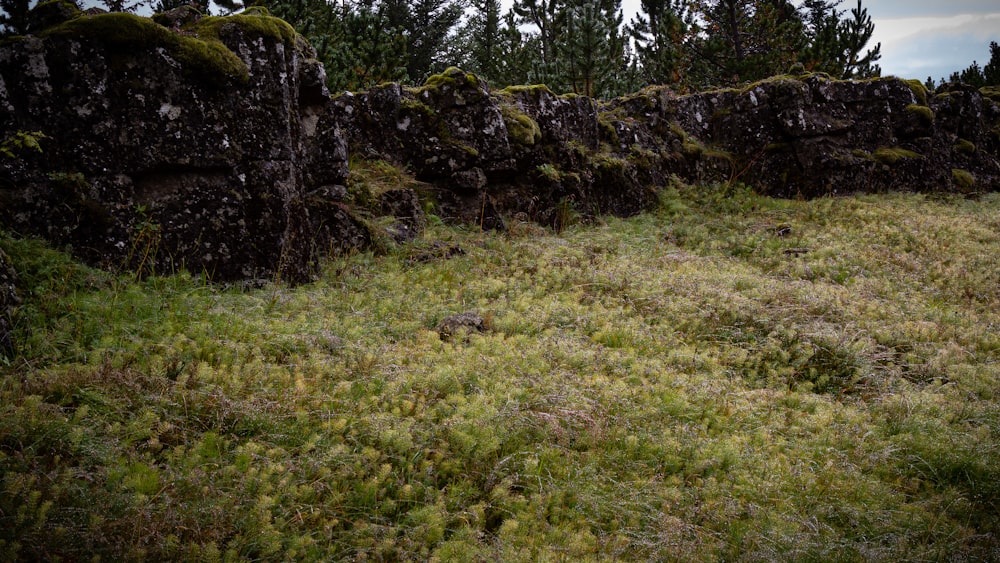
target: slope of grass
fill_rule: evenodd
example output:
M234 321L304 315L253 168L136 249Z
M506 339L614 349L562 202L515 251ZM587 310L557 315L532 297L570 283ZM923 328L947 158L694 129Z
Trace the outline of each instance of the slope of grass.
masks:
M507 236L436 226L414 245L377 258L365 253L328 263L321 281L300 288L226 289L184 275L137 282L88 270L35 243L0 239L31 287L17 316L21 355L0 369L0 560L71 559L506 560L918 560L995 558L1000 548L1000 396L1000 199L940 201L910 194L793 202L758 197L739 189L677 187L663 193L660 212L552 233L517 224ZM466 310L481 314L490 330L444 341L434 329L443 318ZM465 254L427 260L440 245L459 245Z

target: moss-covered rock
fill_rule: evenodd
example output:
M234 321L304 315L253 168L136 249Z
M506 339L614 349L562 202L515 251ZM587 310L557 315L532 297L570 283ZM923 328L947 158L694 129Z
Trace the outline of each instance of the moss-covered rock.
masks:
M972 192L975 188L976 184L975 177L967 171L962 169L952 169L951 172L954 185L958 191L965 193Z
M905 107L907 113L918 116L925 126L933 124L935 117L933 110L925 105L911 104Z
M528 115L520 110L514 105L501 103L500 107L503 118L507 128L508 136L511 142L516 144L530 147L541 141L542 135L537 122Z
M904 81L913 94L917 104L924 106L928 106L928 95L929 93L925 85L917 79L908 79Z
M40 32L41 37L66 38L105 45L111 54L119 58L132 57L138 52L149 52L162 47L189 74L195 75L223 86L231 79L245 84L249 78L248 68L244 61L218 39L217 30L224 24L200 23L198 29L211 31L203 37L175 33L150 19L127 13L107 13L91 16L77 17ZM219 22L224 22L230 18L215 18Z
M890 148L884 147L880 147L873 152L872 156L876 162L887 165L893 165L905 159L910 159L921 158L921 155L913 151L897 147Z
M207 39L219 39L236 30L254 36L261 37L290 46L294 45L298 35L292 26L283 20L270 15L266 8L260 7L251 7L242 13L229 16L200 18L195 27L196 34L200 37Z
M959 139L953 146L954 150L960 153L968 155L972 155L976 153L976 145L970 141L963 139Z
M439 90L446 87L457 88L470 88L477 89L481 87L481 83L478 77L472 73L468 73L457 67L450 67L441 73L429 76L424 83L423 88L431 90Z
M329 97L315 53L285 22L259 11L223 18L180 18L168 28L150 19L123 13L77 14L26 38L0 44L0 139L18 130L44 134L40 155L28 150L15 161L0 159L0 188L4 209L0 227L43 237L91 264L111 268L133 267L142 273L168 274L183 268L220 280L260 277L300 283L311 278L319 255L328 251L327 241L349 242L356 237L319 236L316 218L326 231L349 228L353 221L323 206L311 213L305 193L342 183L346 173L346 145L328 111Z

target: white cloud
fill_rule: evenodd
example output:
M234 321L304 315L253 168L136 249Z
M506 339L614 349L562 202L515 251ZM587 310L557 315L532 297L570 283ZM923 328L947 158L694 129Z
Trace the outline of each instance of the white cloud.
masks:
M946 17L928 18L923 17L890 19L877 21L874 42L882 42L882 73L922 79L931 76L936 80L968 67L975 59L981 66L989 60L989 41L1000 41L1000 12L986 14L959 14Z
M997 12L997 0L863 0L862 5L877 23L877 27L882 20L895 19L906 19L928 17L948 17L957 14L979 14ZM856 6L856 0L844 0L839 8L848 11Z

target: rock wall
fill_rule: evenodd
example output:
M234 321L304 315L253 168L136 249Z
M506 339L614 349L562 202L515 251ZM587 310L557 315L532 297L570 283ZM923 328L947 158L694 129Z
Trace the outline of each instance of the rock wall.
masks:
M324 118L329 101L324 72L311 47L284 22L256 12L227 18L175 17L172 30L151 20L127 14L83 15L66 2L51 2L35 8L36 18L49 24L34 35L5 39L0 46L0 140L22 131L41 131L40 151L22 150L12 158L0 158L0 224L11 232L44 237L96 266L133 268L145 272L170 273L182 267L222 280L280 276L295 283L309 279L317 242L307 195L311 189L342 182L347 173L346 149L336 123ZM350 218L333 217L328 221L353 223Z
M352 153L402 163L420 179L436 187L446 213L461 220L499 226L503 216L519 214L544 224L556 224L566 204L583 214L632 215L655 204L655 191L676 177L689 183L741 181L763 194L782 197L808 197L865 192L901 191L979 193L1000 188L1000 111L996 102L976 89L952 84L931 94L919 82L888 78L863 81L838 81L821 74L776 77L747 87L677 96L667 87L652 87L605 104L579 96L557 96L543 86L519 87L493 92L474 76L451 68L420 88L408 89L393 84L337 97L334 105Z
M888 190L982 192L1000 187L1000 108L985 93L956 84L931 94L918 84L893 78L842 82L817 74L778 77L742 88L679 96L661 86L606 103L579 96L557 96L542 85L494 91L473 75L452 68L417 89L388 84L331 99L324 85L324 70L311 47L285 23L256 10L225 18L201 18L188 7L147 19L125 14L82 13L66 0L53 0L33 9L32 35L0 41L0 142L24 132L40 132L39 151L22 147L0 156L0 228L19 234L41 236L94 265L168 274L181 267L222 280L280 277L296 284L311 278L318 256L372 245L380 236L357 216L402 215L388 233L398 242L412 238L423 222L413 191L388 193L362 211L347 195L348 159L384 160L407 168L423 184L441 216L500 230L511 216L559 227L569 213L630 215L655 206L657 189L677 178L690 183L741 181L766 194L791 198Z

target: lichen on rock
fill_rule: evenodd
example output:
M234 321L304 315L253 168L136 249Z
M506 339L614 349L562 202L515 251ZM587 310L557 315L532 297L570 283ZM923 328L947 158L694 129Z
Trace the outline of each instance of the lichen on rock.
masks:
M494 93L483 79L453 67L414 88L389 83L330 99L315 51L288 24L254 7L237 16L205 17L187 7L149 19L132 15L83 12L64 0L55 0L35 8L36 34L0 42L0 139L24 130L40 133L42 151L0 161L0 226L42 236L96 265L165 273L184 267L220 279L275 277L296 282L308 280L323 254L387 244L385 230L370 220L382 213L396 216L389 233L403 243L420 228L418 197L432 197L436 215L486 228L503 228L511 215L553 226L564 225L568 210L580 221L598 214L630 215L657 205L657 191L672 183L739 182L767 195L792 197L889 190L942 191L996 190L1000 184L1000 109L991 91L951 84L929 93L920 83L891 78L844 82L816 72L781 75L742 87L679 95L660 85L608 102L554 93L543 85L511 87ZM348 181L350 155L356 163L381 161L403 170L421 187L419 194L403 184L367 193Z
M343 240L353 244L359 237L319 236L304 194L320 186L342 183L347 173L346 147L337 122L329 117L332 106L315 53L285 22L258 10L234 17L180 19L171 30L149 19L129 14L78 14L38 32L37 36L0 45L0 82L8 89L7 106L0 106L0 136L15 130L41 131L46 137L42 154L0 162L2 200L10 204L4 226L72 248L75 255L94 265L113 268L130 267L146 272L169 273L182 268L220 280L270 278L299 282L310 280L318 257ZM324 217L323 229L354 225L347 212ZM325 207L312 213L323 218Z

